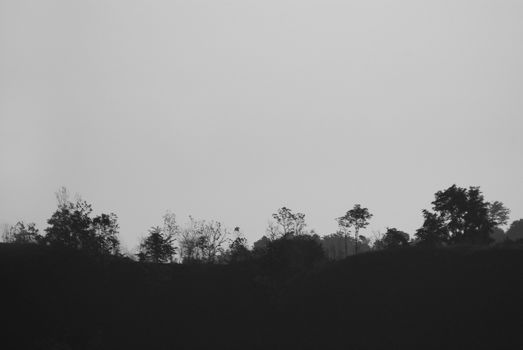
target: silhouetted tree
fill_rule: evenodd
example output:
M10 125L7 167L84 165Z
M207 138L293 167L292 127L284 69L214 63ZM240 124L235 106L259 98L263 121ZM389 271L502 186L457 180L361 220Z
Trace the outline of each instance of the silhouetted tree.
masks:
M510 227L507 231L506 234L507 238L513 241L515 241L523 239L523 219L520 219L513 222L512 223Z
M229 233L220 222L214 221L197 220L189 216L190 221L188 227L181 230L179 242L182 261L187 262L199 262L214 263L219 255L224 251L224 244L227 242Z
M409 245L409 240L410 238L408 234L395 228L387 228L386 232L382 239L376 242L378 249L393 249L397 248L406 247Z
M45 228L46 234L44 239L47 244L64 247L83 250L91 253L104 254L117 254L119 250L118 230L117 217L115 214L102 214L92 219L90 215L92 214L92 206L78 196L74 202L69 201L68 191L63 187L56 193L58 204L58 208L48 221L49 227Z
M34 244L41 243L44 238L40 235L35 223L30 223L26 225L24 222L20 221L13 226L6 225L4 229L4 235L3 240L8 243L25 244Z
M496 222L491 218L489 211L490 204L485 201L479 187L461 188L454 185L443 191L440 191L435 194L435 200L432 202L434 214L424 210L425 221L423 226L416 234L420 241L424 241L428 238L433 239L432 242L457 244L460 243L487 244L491 242L490 234L492 229L496 226Z
M293 213L291 209L283 207L277 210L279 211L271 216L276 220L277 225L279 225L280 230L271 230L275 237L271 237L271 239L276 238L278 232L279 236L296 235L303 234L303 231L306 226L305 221L305 214L301 213Z
M148 235L144 238L140 244L138 256L140 261L144 261L158 263L165 263L171 261L175 252L175 248L173 245L174 237L170 234L165 234L159 226L150 228Z
M81 200L74 203L70 202L60 203L58 208L48 221L49 227L45 229L46 233L45 239L48 244L77 249L92 250L95 243L95 236L92 227L92 222L90 215L92 212L92 207L86 202Z
M489 219L496 227L505 225L509 222L510 209L506 208L503 203L498 201L493 202L488 204L488 213Z
M356 204L351 210L347 211L345 215L336 219L340 228L345 236L345 244L346 256L348 253L347 247L348 241L348 236L351 228L354 228L354 238L355 242L354 251L356 255L358 251L358 246L359 230L365 228L368 224L373 215L369 211L367 208L362 208L360 204Z
M247 260L250 256L250 252L247 246L247 241L241 232L239 227L236 227L234 231L234 238L229 246L228 257L229 262L239 262Z
M450 236L449 232L446 226L443 218L439 216L435 213L430 212L426 210L423 210L424 222L422 227L416 231L415 236L417 237L419 245L428 246L438 246L447 244L449 242Z
M97 247L96 248L99 252L112 254L117 255L120 249L120 243L118 237L119 230L119 226L117 222L117 217L115 213L107 214L102 214L92 219L92 227L93 229Z

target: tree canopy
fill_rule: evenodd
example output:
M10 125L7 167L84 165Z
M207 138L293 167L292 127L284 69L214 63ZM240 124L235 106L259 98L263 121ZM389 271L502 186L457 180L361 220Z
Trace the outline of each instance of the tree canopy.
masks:
M175 248L173 244L174 237L170 234L166 233L158 226L150 228L147 236L140 243L138 256L140 261L143 261L157 263L165 263L171 261L175 252Z
M45 229L46 233L44 240L47 244L75 249L80 249L91 253L112 254L119 254L119 241L118 236L119 228L116 214L102 214L93 218L91 217L92 211L92 206L78 197L75 202L69 201L66 189L62 188L57 194L58 203L58 207L51 217L48 221L49 226Z
M492 240L490 236L493 228L502 223L507 215L501 202L496 202L492 205L485 201L482 193L479 187L462 188L454 185L445 190L439 191L435 194L435 199L432 203L432 212L424 210L423 215L425 220L423 226L416 232L416 236L422 244L429 244L433 245L444 244L489 244Z

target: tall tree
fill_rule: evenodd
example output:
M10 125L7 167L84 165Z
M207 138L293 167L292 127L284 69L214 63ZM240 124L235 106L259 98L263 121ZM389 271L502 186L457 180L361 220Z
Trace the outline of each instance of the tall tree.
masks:
M140 243L138 256L141 261L145 261L157 263L165 263L172 260L175 253L175 248L173 245L174 237L169 234L165 234L159 226L157 226L150 229L147 236Z
M348 237L351 228L354 228L354 234L355 244L354 253L357 254L358 250L358 245L359 231L364 228L368 226L370 220L373 216L367 208L363 208L360 204L356 204L351 210L347 211L345 215L336 219L341 230L345 236L345 244L346 256L348 253L347 251Z

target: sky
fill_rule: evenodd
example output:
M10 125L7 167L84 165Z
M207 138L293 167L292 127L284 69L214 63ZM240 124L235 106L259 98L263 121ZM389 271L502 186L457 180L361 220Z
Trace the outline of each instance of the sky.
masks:
M231 229L239 225L251 243L262 236L272 213L283 206L306 214L307 227L325 235L336 231L336 219L359 202L374 214L366 235L394 226L411 234L422 224L421 209L429 208L435 192L453 185L481 187L487 200L499 200L512 210L512 219L523 218L523 64L523 1L466 0L356 0L352 1L308 0L221 1L133 0L77 1L63 0L0 0L0 223L36 222L42 231L56 207L55 192L62 185L92 204L95 213L112 212L118 214L123 245L132 250L151 226L159 225L166 210L174 212L182 225L188 216L221 221Z

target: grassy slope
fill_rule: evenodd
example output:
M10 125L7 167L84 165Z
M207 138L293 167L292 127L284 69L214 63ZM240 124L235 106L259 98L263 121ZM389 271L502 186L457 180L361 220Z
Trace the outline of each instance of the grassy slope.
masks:
M14 341L20 348L91 349L180 349L203 348L211 349L326 348L382 349L465 348L522 348L523 341L519 332L523 322L523 251L518 249L471 250L464 248L431 251L413 250L364 254L336 263L329 264L312 272L275 284L257 265L231 266L155 266L114 259L102 261L85 256L38 247L23 247L0 245L0 276L2 283L3 318L9 320L9 326L3 329L3 344Z

